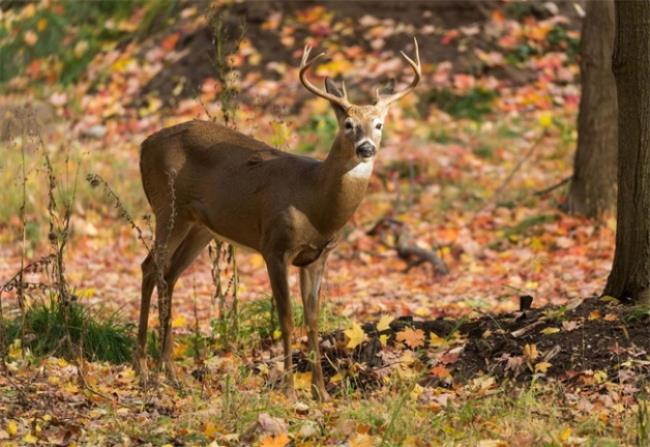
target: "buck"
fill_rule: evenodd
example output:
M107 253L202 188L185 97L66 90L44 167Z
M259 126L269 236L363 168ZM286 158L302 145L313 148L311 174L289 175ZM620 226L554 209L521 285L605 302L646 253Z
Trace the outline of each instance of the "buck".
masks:
M300 284L312 371L312 390L315 398L327 399L320 359L318 319L320 286L327 258L336 244L342 229L362 201L371 175L388 107L414 89L420 80L421 70L418 46L415 40L415 60L400 52L414 72L414 79L404 90L384 96L378 91L375 105L354 105L349 100L343 83L340 88L330 79L325 79L325 92L307 79L307 72L324 53L309 60L311 47L305 46L299 70L300 81L308 91L329 101L336 114L339 129L328 155L323 161L287 153L216 123L195 120L164 129L150 136L142 143L140 165L143 187L156 218L154 247L142 264L141 302L136 366L143 380L148 378L145 349L150 301L154 288L158 287L160 323L161 353L159 365L171 380L176 381L172 360L171 302L174 287L181 274L213 238L235 244L259 252L265 261L281 328L284 357L284 379L287 392L293 394L292 358L291 352L292 321L287 269L292 265L300 268Z

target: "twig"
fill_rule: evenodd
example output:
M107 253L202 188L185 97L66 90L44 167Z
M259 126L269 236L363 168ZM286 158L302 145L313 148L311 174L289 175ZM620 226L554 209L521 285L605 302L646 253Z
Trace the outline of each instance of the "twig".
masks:
M572 176L567 176L561 180L557 183L551 186L541 190L534 192L535 197L536 196L544 196L568 183L572 178Z
M548 134L545 130L533 143L525 154L521 157L505 179L490 198L473 216L470 220L469 224L473 223L476 218L483 212L497 202L503 192L508 186L515 176L523 166L526 161L530 159L539 145Z
M449 273L449 269L443 260L438 256L434 250L428 250L417 246L404 223L391 217L384 216L366 233L371 236L381 235L383 229L388 229L392 231L395 240L395 244L389 244L380 236L380 241L383 245L396 251L400 259L407 263L404 273L408 272L412 268L418 266L426 262L430 263L434 268L435 272L441 275L445 275Z

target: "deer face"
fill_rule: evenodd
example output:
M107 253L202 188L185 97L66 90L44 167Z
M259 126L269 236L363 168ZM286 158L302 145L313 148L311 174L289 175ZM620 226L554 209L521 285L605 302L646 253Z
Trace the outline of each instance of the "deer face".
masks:
M353 106L347 112L343 113L337 110L335 106L339 123L339 137L346 147L350 148L354 151L352 155L362 162L368 161L374 158L380 145L385 117L385 110L372 106Z
M377 101L375 105L358 106L351 103L348 99L345 86L342 82L340 89L330 78L325 79L325 92L314 85L306 78L306 72L323 53L309 60L310 46L305 46L299 72L300 80L306 89L318 96L327 99L333 107L336 113L339 125L339 138L344 147L349 149L351 158L355 157L360 163L372 160L375 156L380 143L384 120L389 105L413 90L420 80L421 74L421 67L417 42L414 38L415 54L415 61L410 58L403 52L401 53L414 71L414 78L407 88L399 92L386 96L380 95L377 90Z

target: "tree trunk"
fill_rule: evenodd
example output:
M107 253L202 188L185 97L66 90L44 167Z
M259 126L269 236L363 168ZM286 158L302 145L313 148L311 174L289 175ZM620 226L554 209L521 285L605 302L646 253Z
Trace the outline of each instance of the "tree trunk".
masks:
M571 182L567 204L569 212L576 214L582 214L592 218L600 218L604 214L614 210L616 197L617 129L617 109L616 86L611 64L611 60L614 37L614 0L588 1L586 5L586 15L583 22L581 41L581 79L582 91L578 119L578 141L574 164L574 172Z
M618 125L618 145L619 149L618 166L618 189L616 250L612 269L604 294L637 302L650 302L650 90L650 0L625 1L616 0L616 36L612 64L616 80L619 110Z

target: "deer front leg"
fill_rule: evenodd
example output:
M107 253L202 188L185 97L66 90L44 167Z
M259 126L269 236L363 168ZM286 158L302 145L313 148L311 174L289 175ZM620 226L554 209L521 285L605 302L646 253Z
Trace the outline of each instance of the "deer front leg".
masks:
M323 401L331 399L325 388L323 374L321 364L321 358L319 346L319 320L320 306L319 299L321 282L327 255L323 254L322 256L311 264L300 269L300 280L301 292L304 310L304 321L307 328L308 334L309 358L311 362L312 370L312 394L314 398Z
M291 342L293 327L292 314L287 276L287 263L283 258L277 257L271 257L266 259L266 263L272 289L273 296L278 312L281 329L284 355L284 382L286 394L290 397L294 397L292 354L291 351Z

